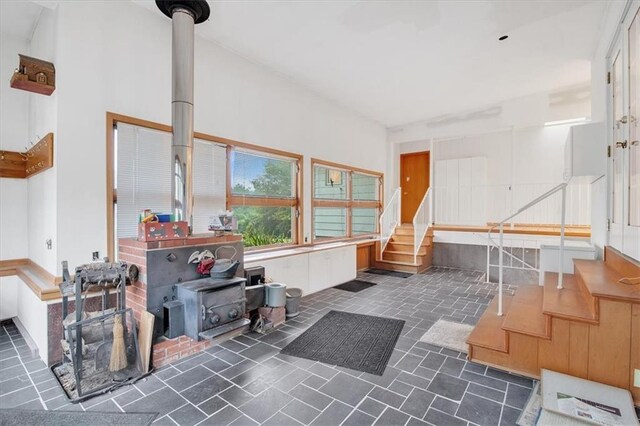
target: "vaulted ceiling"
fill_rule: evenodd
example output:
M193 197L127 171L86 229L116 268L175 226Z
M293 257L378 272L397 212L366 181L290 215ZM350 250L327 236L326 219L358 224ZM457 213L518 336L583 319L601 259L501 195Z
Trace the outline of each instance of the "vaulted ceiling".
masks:
M503 100L587 82L590 78L590 62L599 38L601 24L608 6L606 1L555 0L465 1L209 1L211 8L210 20L196 27L197 34L245 57L389 127L486 106ZM137 4L162 17L152 0L133 0ZM14 17L6 15L7 6L3 6L2 28L12 26ZM508 35L509 39L498 41L501 35Z

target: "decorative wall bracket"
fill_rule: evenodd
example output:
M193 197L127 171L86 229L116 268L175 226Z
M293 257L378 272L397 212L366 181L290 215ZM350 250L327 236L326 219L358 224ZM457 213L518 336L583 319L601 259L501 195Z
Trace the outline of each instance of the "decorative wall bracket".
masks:
M55 91L55 69L53 63L19 54L20 61L19 66L14 73L11 79L10 86L13 88L24 90L49 96Z
M53 133L48 133L38 142L25 152L0 151L0 177L15 178L27 178L53 167L53 148L54 140Z

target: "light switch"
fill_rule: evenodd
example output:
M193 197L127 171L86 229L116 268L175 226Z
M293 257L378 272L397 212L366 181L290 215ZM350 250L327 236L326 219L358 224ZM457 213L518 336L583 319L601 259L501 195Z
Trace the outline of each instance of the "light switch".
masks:
M640 369L634 369L634 386L640 388Z

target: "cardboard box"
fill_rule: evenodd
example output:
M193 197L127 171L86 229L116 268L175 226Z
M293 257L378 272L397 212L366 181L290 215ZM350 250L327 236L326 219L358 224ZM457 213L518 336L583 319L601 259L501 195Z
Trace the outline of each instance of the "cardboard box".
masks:
M188 237L188 223L185 221L179 221L177 222L162 222L140 223L138 227L138 240L147 242L150 241L159 241L179 239L183 239Z

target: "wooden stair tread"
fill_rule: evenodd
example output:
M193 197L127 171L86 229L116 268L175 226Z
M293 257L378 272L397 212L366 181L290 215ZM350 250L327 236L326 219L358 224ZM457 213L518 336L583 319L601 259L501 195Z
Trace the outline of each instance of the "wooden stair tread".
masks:
M524 285L519 287L513 297L509 311L506 313L502 328L508 331L548 339L550 338L550 318L543 313L543 303L544 287L536 285Z
M397 241L390 240L389 243L394 245L401 246L405 246L413 250L413 242L403 241ZM430 241L429 243L428 238L424 238L426 239L422 242L421 247L425 247L430 246Z
M392 264L397 265L408 266L412 266L416 267L417 266L421 266L421 263L415 264L417 263L410 262L394 261L390 260L380 259L381 260L377 260L377 262Z
M470 345L508 353L508 347L507 334L502 327L505 316L497 316L498 298L494 297L492 301L488 306L468 338L466 343ZM512 301L512 296L503 296L503 312L508 312Z
M576 273L580 278L592 296L618 300L628 301L634 303L640 302L640 285L627 285L618 283L618 279L623 278L621 274L610 268L602 261L574 259L574 265Z
M557 289L558 273L546 272L544 278L544 286L543 313L555 317L592 323L597 323L597 316L594 310L594 304L590 305L586 299L574 274L563 274L563 290Z
M385 249L384 253L396 254L405 255L413 255L413 249L410 251L402 251ZM418 252L418 256L423 256L427 254L426 249L421 248Z

